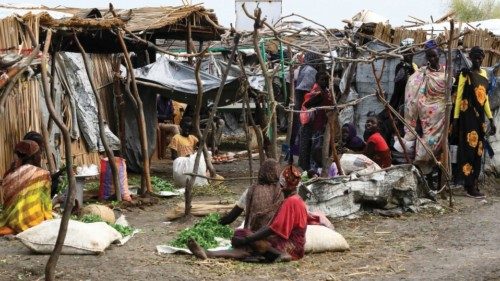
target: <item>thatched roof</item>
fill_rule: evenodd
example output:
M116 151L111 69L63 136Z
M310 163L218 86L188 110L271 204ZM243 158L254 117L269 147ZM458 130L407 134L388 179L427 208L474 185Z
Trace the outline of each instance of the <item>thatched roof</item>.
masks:
M194 40L220 40L220 34L224 32L223 29L213 25L218 25L218 20L213 11L205 9L203 6L197 5L191 6L169 7L150 7L119 11L118 14L126 23L126 28L130 31L136 33L157 33L157 38L174 39L185 39L187 35L187 25L190 20L192 36ZM110 17L109 13L105 18Z
M102 29L120 26L123 26L130 31L141 35L145 33L150 37L168 39L176 39L185 40L188 35L188 21L191 25L191 35L193 39L198 41L219 40L220 34L224 32L222 28L218 26L218 20L213 11L206 9L200 5L193 5L191 6L165 7L149 7L129 9L115 10L119 18L114 18L112 14L105 10L92 9L60 8L54 10L65 12L74 15L70 18L54 19L47 13L41 19L41 25L54 28L73 28Z

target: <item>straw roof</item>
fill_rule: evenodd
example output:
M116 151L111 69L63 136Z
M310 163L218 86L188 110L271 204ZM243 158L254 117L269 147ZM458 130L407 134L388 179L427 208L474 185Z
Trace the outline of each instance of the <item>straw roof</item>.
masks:
M145 33L156 38L185 40L188 35L188 21L191 25L191 35L194 40L208 41L209 40L220 40L220 34L224 32L223 28L218 25L218 20L214 12L205 8L200 5L193 5L189 6L167 7L149 7L129 9L117 9L115 10L119 18L115 18L107 10L67 8L50 9L72 14L71 18L53 19L49 13L44 14L41 19L41 25L54 28L75 28L96 29L103 29L122 26L134 33L141 34Z
M218 25L218 20L213 11L205 9L203 6L197 5L192 6L168 7L149 7L118 11L118 15L126 21L126 28L132 32L137 33L142 32L153 33L157 33L159 38L174 39L186 39L187 25L190 20L191 24L191 29L193 40L220 40L220 34L224 32ZM110 17L109 14L104 17Z

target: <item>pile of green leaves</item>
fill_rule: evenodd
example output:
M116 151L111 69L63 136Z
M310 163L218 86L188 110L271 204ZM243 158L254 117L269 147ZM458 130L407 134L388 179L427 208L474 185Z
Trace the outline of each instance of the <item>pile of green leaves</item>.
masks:
M234 232L229 226L219 224L220 215L216 213L212 213L202 219L196 223L193 227L182 230L177 237L177 238L170 242L171 246L182 248L187 248L187 241L191 238L197 241L200 246L206 249L217 247L218 243L215 239L215 237L227 238L228 239L232 237Z
M125 237L132 234L134 230L135 229L129 226L124 226L117 224L111 224L107 223ZM99 215L91 214L87 214L78 219L81 220L79 221L86 223L103 222L103 221Z
M152 176L151 179L151 183L153 187L154 191L158 192L163 191L175 192L176 190L174 187L174 185L168 181L156 176Z

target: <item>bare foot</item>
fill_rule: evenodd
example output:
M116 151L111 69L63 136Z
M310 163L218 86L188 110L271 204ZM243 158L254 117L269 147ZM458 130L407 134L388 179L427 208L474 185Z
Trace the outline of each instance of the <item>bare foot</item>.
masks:
M203 260L207 259L207 256L205 250L192 238L188 240L187 245L189 250L198 258Z

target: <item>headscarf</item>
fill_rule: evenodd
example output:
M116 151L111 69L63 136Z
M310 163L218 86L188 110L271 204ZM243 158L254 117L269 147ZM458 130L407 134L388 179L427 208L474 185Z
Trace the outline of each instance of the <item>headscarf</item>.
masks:
M427 41L424 44L424 48L425 50L434 49L438 47L438 46L437 42L433 39L431 39Z
M363 149L365 144L364 144L363 140L359 137L358 138L356 128L353 124L347 123L342 126L342 128L347 128L348 132L348 139L345 145L347 148L356 151L361 150Z
M40 167L41 165L41 157L40 148L38 144L34 141L30 140L21 140L15 147L15 152L18 156L20 161L14 165L16 169L20 166L26 164L31 164Z
M269 159L265 160L262 164L259 170L258 179L258 183L261 184L274 184L278 182L279 180L279 163L274 159Z
M269 224L284 199L284 195L279 185L277 184L279 179L279 163L274 159L268 159L263 162L259 170L258 183L251 186L247 192L245 204L245 228L248 228L254 232Z
M475 57L479 56L484 57L485 55L484 51L478 46L473 46L475 47L472 47L469 53L469 57Z
M29 140L23 140L16 144L15 148L15 152L23 159L27 157L30 157L34 155L39 151L39 147L37 143L35 141Z
M279 180L280 184L284 190L293 190L297 187L299 183L301 178L301 174L299 170L295 166L291 165L288 165L282 172Z

